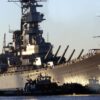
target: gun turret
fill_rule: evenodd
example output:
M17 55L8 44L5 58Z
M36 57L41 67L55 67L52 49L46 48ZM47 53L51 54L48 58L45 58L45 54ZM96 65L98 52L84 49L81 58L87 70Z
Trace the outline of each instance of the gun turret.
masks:
M69 58L67 61L68 63L70 61L73 56L74 52L75 54L75 49L74 49Z
M77 60L78 58L79 60L84 51L84 49L82 49L78 57L77 56Z
M60 45L57 50L54 56L54 59L56 57L61 47L61 45Z
M57 63L59 64L60 63L62 59L65 55L69 47L69 45L68 45L65 50L61 57L59 59Z

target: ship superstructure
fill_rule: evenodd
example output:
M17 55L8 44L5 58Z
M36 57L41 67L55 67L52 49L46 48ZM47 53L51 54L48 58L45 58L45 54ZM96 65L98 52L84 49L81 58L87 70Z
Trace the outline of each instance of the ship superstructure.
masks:
M38 6L39 7L42 7L42 5L39 5L39 2L42 2L46 0L9 0L9 2L20 2L21 4L21 13L22 11L20 30L13 31L13 42L8 43L8 45L6 45L5 36L4 37L4 41L3 52L4 53L0 54L0 82L2 82L3 84L0 83L0 89L23 89L25 84L26 83L28 78L35 79L38 75L43 74L51 76L53 79L51 80L54 80L60 84L67 83L80 83L84 85L88 84L91 77L96 77L99 81L100 77L100 49L91 49L90 52L85 55L82 56L83 51L83 48L79 55L76 59L71 60L72 57L75 52L75 48L73 51L68 59L67 59L64 57L69 47L69 45L67 46L62 55L63 56L57 56L58 53L61 47L62 46L59 46L55 54L53 54L53 46L50 42L46 42L44 38L42 36L43 32L44 31L40 29L40 23L45 20L44 18L44 14L41 13L37 11Z
M1 58L0 62L5 65L10 66L22 67L23 66L29 66L27 65L33 66L37 68L38 67L45 67L49 64L52 64L52 66L58 62L61 63L63 63L65 60L64 56L62 57L57 57L57 53L55 56L52 52L52 49L53 47L51 43L47 42L45 42L45 40L42 36L43 32L44 31L40 29L39 24L40 23L44 20L44 14L41 13L37 11L38 6L39 7L42 7L42 5L39 5L38 2L42 2L45 0L19 0L17 1L13 0L9 0L9 2L20 2L21 4L22 15L21 20L21 29L13 32L13 42L8 44L9 45L2 47L4 48L4 52L1 56ZM4 56L4 60L3 58Z
M52 52L53 47L51 43L49 42L45 42L45 40L42 36L43 32L44 31L40 29L40 23L45 20L44 18L44 14L41 13L37 11L38 6L39 7L42 7L42 5L39 5L39 2L43 2L46 0L7 0L10 2L19 2L21 5L21 14L22 12L21 21L20 30L17 30L13 32L13 42L8 43L8 45L4 45L3 48L3 52L0 56L0 73L2 74L21 72L31 70L35 70L45 68L52 67L55 65L62 63L64 63L66 59L65 58L64 56L66 51L68 48L68 46L62 56L59 56L58 58L57 54L61 46L60 45L56 53L54 55ZM5 34L4 37L6 36ZM5 42L5 37L4 40Z

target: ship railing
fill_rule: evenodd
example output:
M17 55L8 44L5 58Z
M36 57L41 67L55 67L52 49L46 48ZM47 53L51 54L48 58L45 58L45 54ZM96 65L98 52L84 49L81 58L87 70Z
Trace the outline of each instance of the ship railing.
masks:
M100 54L100 50L96 51L98 50L92 49L88 51L90 52L82 56L78 59L77 58L73 59L69 62L67 62L67 66L68 65L82 61L89 58L94 56L98 54ZM99 51L99 52L98 53L98 51Z
M67 62L60 65L58 65L58 67L61 66L59 67L63 66L61 67L66 66L68 66L76 63L84 60L96 55L96 53L94 52L90 52L82 56L78 59L77 58L73 59L72 60L68 62L66 61Z
M84 55L78 59L77 58L73 59L69 62L65 63L68 65L72 65L71 64L79 62L91 57L96 55L96 53L92 52L90 53L88 53Z

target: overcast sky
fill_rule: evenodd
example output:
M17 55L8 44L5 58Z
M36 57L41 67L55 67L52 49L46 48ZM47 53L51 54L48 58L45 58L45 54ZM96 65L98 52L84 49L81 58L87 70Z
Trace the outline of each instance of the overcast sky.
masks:
M67 45L70 45L70 48L68 53L70 54L75 47L76 51L76 55L80 52L82 48L84 48L86 52L88 49L95 48L100 48L100 40L98 37L97 39L91 38L96 35L100 35L100 0L47 0L47 2L42 4L44 4L44 6L41 11L45 13L45 17L47 20L43 22L41 26L44 30L44 36L47 40L47 32L49 36L49 40L54 46L54 52L60 44L62 47L60 53L61 55ZM2 50L3 34L6 33L7 33L7 41L11 41L11 33L8 33L8 27L10 24L11 29L15 30L20 28L20 17L21 17L20 13L20 9L16 4L12 3L8 3L7 0L0 0L0 47Z

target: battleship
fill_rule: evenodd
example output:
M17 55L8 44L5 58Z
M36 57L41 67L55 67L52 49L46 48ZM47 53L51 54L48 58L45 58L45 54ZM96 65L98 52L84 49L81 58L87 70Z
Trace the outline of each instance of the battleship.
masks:
M59 84L70 83L78 83L84 85L89 84L89 79L94 78L95 78L100 81L100 49L90 49L88 53L83 55L83 48L82 50L78 56L74 59L72 59L73 56L75 52L75 48L67 60L65 57L65 55L69 47L69 44L64 51L61 56L58 56L58 53L61 47L62 46L58 46L57 52L53 53L53 46L50 42L46 42L42 35L43 35L43 30L40 29L40 23L45 20L44 15L44 14L39 12L36 8L44 6L39 4L42 4L39 2L45 2L45 0L7 0L10 2L19 2L21 5L21 13L22 13L21 17L20 30L15 30L13 33L13 40L6 45L5 44L5 38L6 36L4 34L4 40L3 51L0 55L0 90L20 89L23 89L28 79L32 79L32 80L36 79L37 76L41 74L50 76L52 79L52 81L54 81Z

